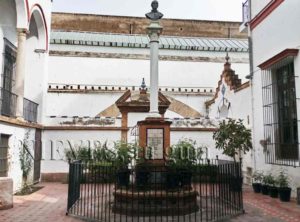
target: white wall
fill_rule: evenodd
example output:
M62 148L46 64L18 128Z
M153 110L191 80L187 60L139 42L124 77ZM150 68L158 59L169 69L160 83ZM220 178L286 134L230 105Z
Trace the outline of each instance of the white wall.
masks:
M268 5L271 1L274 1L272 0L251 0L251 8L252 18L253 18L264 9L264 7Z
M102 111L115 103L124 93L115 92L117 93L86 93L88 94L80 93L69 94L67 93L47 93L47 110L44 116L87 116L94 117ZM47 121L46 124L50 124L52 122Z
M197 142L197 145L203 147L203 146L208 148L207 157L210 159L215 159L218 154L218 158L224 160L233 160L227 156L222 154L222 151L215 149L215 143L212 137L213 136L213 132L205 131L192 132L178 131L171 131L171 145L176 144L179 140L186 139L191 139Z
M91 144L92 148L94 143L99 141L102 144L107 141L109 147L113 147L113 142L121 140L121 131L93 131L89 130L81 131L60 130L50 131L48 130L43 132L42 147L42 159L41 173L64 173L68 172L68 164L65 158L65 149L70 149L70 144L74 147L80 146L81 144L86 145Z
M111 85L126 85L131 86L140 85L143 77L145 79L146 83L149 87L150 77L150 62L147 60L121 59L101 58L64 57L50 56L49 61L49 83L78 84ZM160 61L159 86L202 87L214 87L219 78L219 74L223 67L223 63L193 62L171 61ZM249 74L248 65L240 63L235 65L235 68L242 78Z
M33 141L35 138L35 129L29 129L0 123L0 134L2 134L11 135L9 139L9 147L8 162L9 166L8 171L8 177L10 177L13 179L14 191L16 191L20 189L22 185L22 172L20 166L20 155L21 143L24 139L27 132L29 132L28 142L29 141ZM28 178L28 184L34 183L33 182L33 166L29 177ZM34 154L34 147L32 142L29 142L29 149L33 156Z

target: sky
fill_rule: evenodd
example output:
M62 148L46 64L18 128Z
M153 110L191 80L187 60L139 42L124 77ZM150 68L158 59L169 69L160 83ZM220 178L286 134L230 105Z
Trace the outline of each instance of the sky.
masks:
M191 19L204 20L238 21L242 21L242 3L246 0L159 0L159 11L165 15L165 18ZM150 7L152 0L53 0L53 11L58 12L84 13L91 14L110 15L133 16L144 17L146 13L150 11L151 7Z

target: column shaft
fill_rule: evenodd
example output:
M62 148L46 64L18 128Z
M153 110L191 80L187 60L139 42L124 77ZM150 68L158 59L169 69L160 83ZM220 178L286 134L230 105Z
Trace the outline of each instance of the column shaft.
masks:
M17 117L23 119L23 105L24 91L25 71L25 67L26 47L26 37L27 35L25 30L18 30L18 47L17 51L16 68L16 76L15 87L15 91L18 97L17 96L16 115Z

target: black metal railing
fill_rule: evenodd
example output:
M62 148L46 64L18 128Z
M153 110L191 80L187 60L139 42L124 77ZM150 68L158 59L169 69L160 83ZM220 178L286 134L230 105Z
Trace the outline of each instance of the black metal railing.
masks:
M245 24L249 22L251 18L250 17L250 9L249 0L247 0L242 4L243 14L243 23Z
M243 213L242 186L242 182L241 163L237 163L228 161L212 160L201 160L194 166L188 170L178 170L165 166L161 166L147 165L147 167L137 166L133 166L126 169L118 170L113 164L92 162L83 162L77 161L70 163L67 215L75 216L86 220L97 221L182 221L190 222L195 221L216 221Z
M16 109L17 95L16 95L10 91L3 88L0 88L0 103L1 115L12 117L15 117L16 115Z
M38 104L25 98L24 97L23 104L23 113L24 119L30 122L37 122L38 108Z

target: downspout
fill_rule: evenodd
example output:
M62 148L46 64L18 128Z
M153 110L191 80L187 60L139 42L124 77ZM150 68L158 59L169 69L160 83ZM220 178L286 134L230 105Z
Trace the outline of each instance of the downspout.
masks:
M255 123L254 120L254 98L253 81L254 73L253 54L253 47L252 34L249 23L248 26L248 38L249 52L249 56L250 74L245 78L248 78L250 82L251 94L251 99L252 125L252 135L253 153L253 161L254 171L256 171L257 170L256 155L255 141L255 137L254 128L255 130L254 123ZM251 0L249 0L249 7L250 21L252 17L251 8Z

